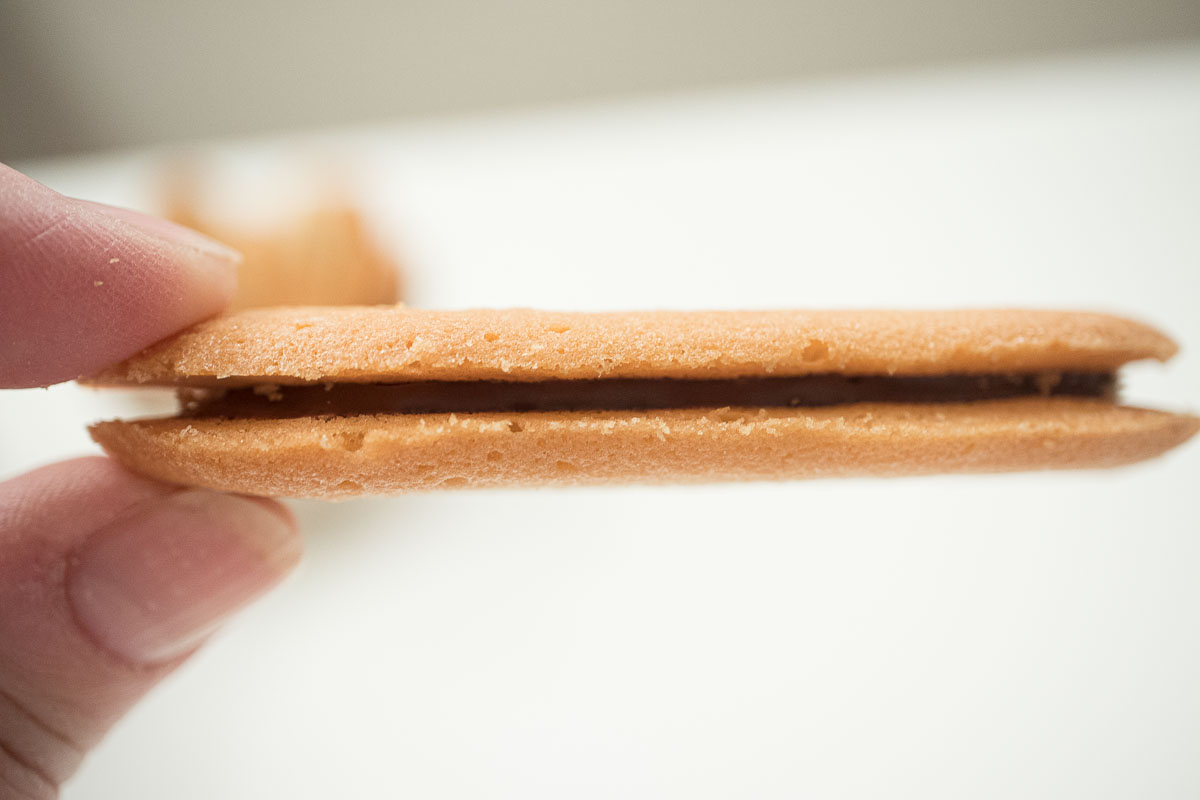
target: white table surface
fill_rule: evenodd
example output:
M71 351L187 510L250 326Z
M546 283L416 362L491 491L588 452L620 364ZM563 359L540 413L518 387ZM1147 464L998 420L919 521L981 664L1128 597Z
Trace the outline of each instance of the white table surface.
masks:
M577 797L1183 798L1200 796L1200 446L1196 442L1156 462L1112 472L657 488L451 493L296 507L308 533L309 556L297 575L229 628L134 711L87 762L65 798ZM340 162L382 236L411 263L413 303L444 307L519 305L558 308L1063 306L1115 310L1156 322L1185 345L1174 364L1135 366L1126 380L1130 399L1181 409L1200 405L1200 46L675 97L481 119L303 134L207 145L246 196L224 214L250 213L289 166L319 155ZM82 426L127 401L67 387L0 395L0 476L91 448ZM159 153L140 152L15 164L61 191L145 207Z

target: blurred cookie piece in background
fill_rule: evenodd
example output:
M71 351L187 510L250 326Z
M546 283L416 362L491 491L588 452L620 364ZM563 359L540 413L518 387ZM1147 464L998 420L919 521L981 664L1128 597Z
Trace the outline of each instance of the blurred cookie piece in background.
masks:
M289 196L273 210L284 209L283 216L254 209L233 219L228 208L244 207L249 196L265 195L256 201L276 205L269 192L248 192L233 184L220 183L220 177L209 179L200 160L175 161L164 168L161 184L161 213L170 220L187 226L238 249L243 255L237 292L229 310L276 305L314 305L393 304L403 299L401 265L374 240L360 210L355 207L338 181L322 177L314 170L303 191L297 192L281 186L278 194Z

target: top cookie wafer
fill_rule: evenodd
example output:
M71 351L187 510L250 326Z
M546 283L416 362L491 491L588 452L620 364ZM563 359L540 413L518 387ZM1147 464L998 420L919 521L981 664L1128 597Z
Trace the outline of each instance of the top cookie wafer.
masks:
M582 380L602 378L668 378L709 379L838 373L845 375L941 375L1070 370L1110 372L1126 362L1148 358L1165 360L1177 351L1173 341L1142 323L1104 314L1029 310L897 311L798 311L565 313L521 309L499 310L431 311L391 307L296 307L249 310L203 323L91 378L95 384L223 385L495 380L499 381Z

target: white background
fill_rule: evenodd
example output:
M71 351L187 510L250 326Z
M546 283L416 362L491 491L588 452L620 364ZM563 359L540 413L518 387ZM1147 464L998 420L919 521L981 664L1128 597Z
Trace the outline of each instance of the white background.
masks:
M454 493L295 506L308 532L309 556L297 575L238 621L127 718L84 766L65 798L590 797L1195 797L1200 794L1200 447L1194 442L1156 462L1113 472L695 487ZM416 304L600 308L1037 306L1116 310L1157 323L1185 345L1174 364L1135 366L1126 380L1130 399L1180 409L1200 402L1200 50L1195 47L811 84L445 123L351 130L213 145L226 176L244 190L222 213L242 218L279 187L283 169L334 156L385 240L409 261ZM0 475L88 449L84 422L127 408L128 398L65 387L0 395ZM159 153L148 152L16 165L58 189L103 201L147 206Z

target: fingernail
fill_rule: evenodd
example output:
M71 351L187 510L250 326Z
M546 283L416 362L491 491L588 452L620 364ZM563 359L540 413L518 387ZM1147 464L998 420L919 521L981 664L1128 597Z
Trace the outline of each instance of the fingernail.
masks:
M151 501L92 534L73 558L67 576L67 594L78 624L100 645L131 663L148 664L174 659L197 646L233 613L277 583L300 559L302 542L288 513L277 504L201 490L188 490Z
M156 238L199 251L205 254L229 261L235 265L241 262L242 256L238 251L194 230L158 217L127 209L75 198L76 202L107 216L118 219Z

